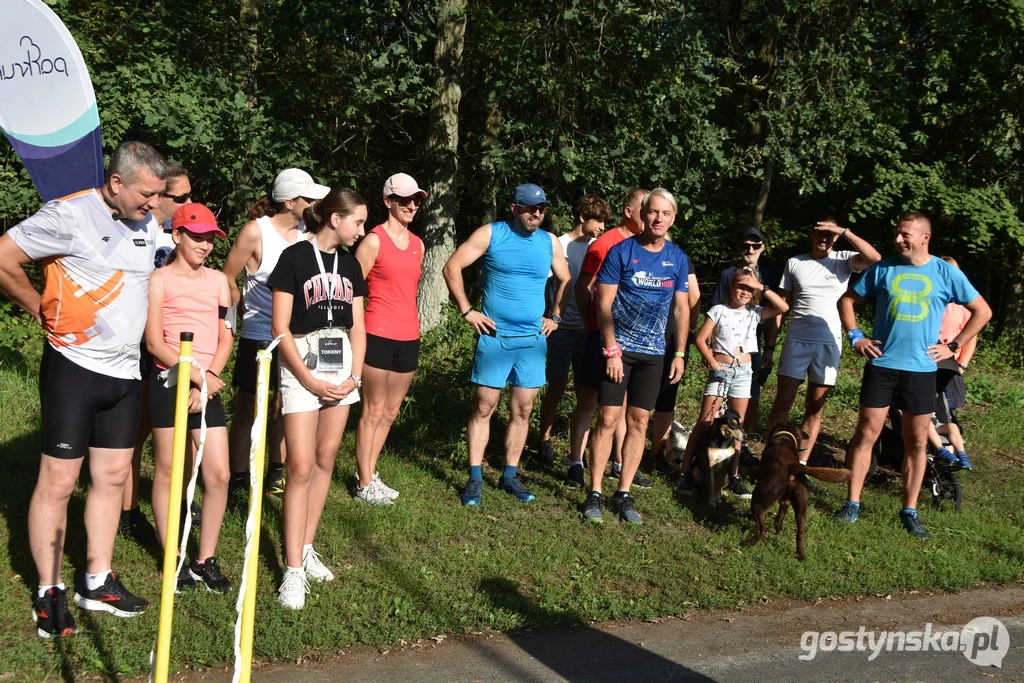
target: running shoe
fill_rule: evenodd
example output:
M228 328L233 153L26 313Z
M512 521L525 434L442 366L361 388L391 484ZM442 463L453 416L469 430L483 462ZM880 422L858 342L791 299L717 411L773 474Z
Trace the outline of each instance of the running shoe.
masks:
M506 476L499 477L499 489L504 491L513 495L521 502L526 503L534 500L535 496L524 487L517 476L506 477Z
M612 506L619 514L621 520L632 524L642 524L642 518L635 510L632 497L623 492L617 492L612 500Z
M366 487L356 487L355 492L355 498L374 506L389 506L394 505L394 501L385 495L378 484L376 480L372 480Z
M931 538L920 521L916 511L901 511L900 518L902 525L906 531L916 538L924 540Z
M689 496L694 494L695 490L691 474L690 472L685 472L680 475L675 484L675 489L680 495Z
M602 506L603 498L600 492L594 491L589 494L585 501L582 512L584 521L595 523L603 523L602 510Z
M966 452L962 451L958 451L955 455L957 457L960 467L965 470L973 470L972 464Z
M324 565L319 554L310 546L304 552L302 558L303 567L308 581L326 582L331 581L335 578L334 574Z
M130 538L140 545L146 547L159 547L160 545L156 531L143 512L137 507L130 510L122 511L119 525L118 534L125 538Z
M850 501L846 501L843 505L833 516L834 521L845 524L851 524L857 521L860 511L859 506L853 505Z
M385 484L384 484L380 477L378 472L374 472L372 480L386 497L393 501L397 500L401 493ZM353 478L355 487L359 488L359 478L358 473L354 473Z
M746 443L742 443L740 451L740 466L752 469L758 468L760 461L749 449Z
M584 471L584 467L582 463L575 463L570 465L564 480L565 484L574 488L585 489Z
M739 477L732 477L727 486L727 490L734 495L741 499L748 500L752 498L752 493L742 482Z
M464 506L480 506L482 501L482 493L483 483L482 479L469 478L464 491L461 496L461 501Z
M653 487L653 482L650 478L645 476L638 468L634 475L632 486L636 486L638 488L649 489ZM621 477L621 472L622 470L621 463L613 462L612 469L614 476Z
M35 600L32 613L34 622L36 623L38 636L48 639L52 637L62 637L71 635L75 629L75 621L68 608L67 603L66 590L55 587L51 587Z
M202 581L205 585L208 591L223 593L229 592L231 588L231 583L229 579L223 575L215 557L210 556L201 564L194 560L191 565L189 571L190 576L196 581Z
M263 491L266 496L279 497L283 495L286 481L285 472L283 466L274 465L272 464L268 469L263 485Z
M295 610L304 609L305 597L309 590L308 583L303 569L288 567L285 571L281 584L278 590L278 601L284 607Z
M125 588L114 571L110 571L103 585L94 590L89 590L86 586L84 573L80 578L74 597L77 605L83 610L107 612L119 617L134 617L144 612L149 605L148 601L134 595Z
M247 473L240 474L232 474L229 483L229 493L227 507L228 511L234 513L247 513L248 507L249 485L249 478Z
M555 462L557 457L550 439L545 440L540 440L538 447L538 455L543 462L547 464L551 464Z
M960 466L960 459L951 451L947 448L943 447L938 450L935 455L935 460L942 465L951 466Z
M197 590L197 585L189 570L189 563L185 561L182 565L178 573L176 584L175 593L178 594L188 591Z

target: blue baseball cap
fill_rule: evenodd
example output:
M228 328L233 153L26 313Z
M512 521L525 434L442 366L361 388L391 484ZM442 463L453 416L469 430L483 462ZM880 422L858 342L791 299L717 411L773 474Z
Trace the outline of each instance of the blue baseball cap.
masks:
M514 193L513 202L519 204L527 206L544 205L550 205L542 188L536 184L528 183L519 186L515 188Z

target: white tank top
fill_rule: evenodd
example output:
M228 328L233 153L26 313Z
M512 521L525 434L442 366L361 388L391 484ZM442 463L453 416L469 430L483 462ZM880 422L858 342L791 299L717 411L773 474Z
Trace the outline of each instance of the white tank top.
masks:
M241 337L258 341L268 341L272 339L271 322L272 292L266 285L267 281L277 264L283 250L304 237L305 227L301 221L298 225L298 237L294 242L288 242L280 235L266 215L255 220L261 232L262 258L257 273L251 273L246 265L242 291L244 308Z

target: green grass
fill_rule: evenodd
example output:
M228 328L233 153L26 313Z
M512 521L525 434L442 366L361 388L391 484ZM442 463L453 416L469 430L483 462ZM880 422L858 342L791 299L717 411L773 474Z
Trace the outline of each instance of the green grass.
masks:
M612 619L640 619L789 598L811 600L828 595L883 594L912 589L960 589L982 582L1019 582L1024 564L1024 487L1021 476L1024 442L1016 397L1024 395L1023 378L984 354L972 368L985 399L962 411L976 473L964 473L965 503L962 512L920 505L932 541L916 542L897 525L899 477L883 471L864 496L865 512L855 527L839 528L829 519L846 490L823 484L808 517L808 561L796 562L793 518L779 536L773 533L752 550L738 548L752 530L743 503L710 511L696 502L675 499L669 482L659 477L653 490L636 494L644 526L620 525L608 511L603 526L583 526L578 511L583 495L560 485L562 471L526 464L524 478L538 499L525 506L495 489L498 469L486 469L483 508L462 509L457 498L465 479L464 425L469 405L467 327L454 326L430 339L417 382L379 464L384 479L403 494L394 508L370 508L353 502L345 487L354 470L352 431L346 433L316 547L339 576L330 586L314 586L305 611L293 614L276 604L275 589L281 573L280 504L268 501L263 524L255 641L257 658L282 661L326 657L362 642L382 647L446 633L480 632ZM27 547L26 512L38 466L37 351L0 355L0 455L5 467L0 493L0 675L28 681L79 675L128 676L145 674L158 623L158 606L134 620L75 612L80 632L58 644L37 638L29 614L36 575ZM171 669L210 667L231 661L235 597L199 592L177 596ZM841 458L855 422L860 363L848 356L836 393L826 409L822 456ZM159 597L158 559L132 542L118 541L114 564L132 590L155 601ZM73 499L69 512L71 526L63 575L68 584L84 561L82 518L84 487ZM243 520L229 515L217 554L230 579L240 579ZM679 419L693 421L703 376L693 368L680 392ZM491 463L500 464L504 424L500 415L492 427ZM143 487L147 494L151 465L147 455ZM765 414L773 394L769 386L761 408Z

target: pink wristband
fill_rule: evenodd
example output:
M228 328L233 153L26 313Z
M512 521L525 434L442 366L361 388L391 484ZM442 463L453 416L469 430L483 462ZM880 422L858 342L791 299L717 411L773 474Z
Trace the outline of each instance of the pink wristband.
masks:
M602 349L602 353L605 358L616 358L622 356L622 351L619 345L615 344L610 347L606 347Z

